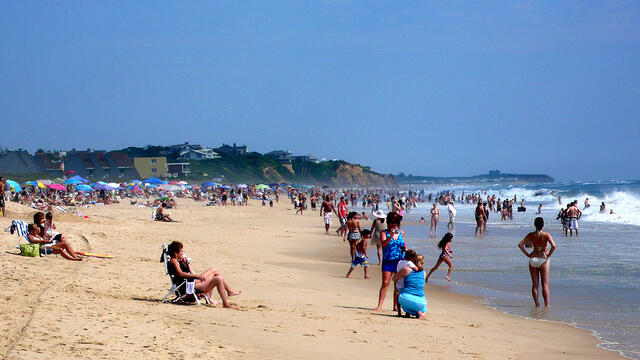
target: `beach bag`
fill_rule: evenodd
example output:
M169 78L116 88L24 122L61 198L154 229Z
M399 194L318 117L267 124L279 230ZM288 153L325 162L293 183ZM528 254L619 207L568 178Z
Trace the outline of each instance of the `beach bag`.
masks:
M20 255L25 256L32 257L36 257L39 255L40 251L39 244L20 244Z

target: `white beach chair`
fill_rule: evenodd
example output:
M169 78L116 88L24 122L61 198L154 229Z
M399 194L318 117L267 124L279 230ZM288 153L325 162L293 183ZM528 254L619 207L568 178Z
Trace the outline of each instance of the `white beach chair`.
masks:
M22 239L26 239L26 243L31 243L31 242L28 236L28 225L25 221L21 220L13 220L10 226L4 230L6 232L10 232L10 234L17 234L18 238L18 243L16 247L20 247ZM45 255L49 255L53 253L53 251L50 244L40 244L40 256Z

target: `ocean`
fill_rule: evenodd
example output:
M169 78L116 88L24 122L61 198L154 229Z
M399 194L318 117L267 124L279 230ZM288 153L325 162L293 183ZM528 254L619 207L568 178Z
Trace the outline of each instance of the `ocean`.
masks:
M599 182L563 183L520 186L443 186L428 188L421 184L410 188L434 194L443 190L454 190L456 195L482 192L485 199L488 193L501 198L517 196L513 221L501 221L498 213L491 213L488 223L488 232L481 238L474 237L475 222L473 215L474 205L456 203L457 213L452 249L454 250L452 284L444 279L447 267L444 263L429 281L446 286L452 291L473 295L482 298L483 303L505 313L545 321L558 321L589 330L601 341L601 347L617 352L629 358L640 360L640 181L603 181ZM545 221L545 230L554 238L557 248L550 261L550 279L551 309L535 308L531 296L531 282L526 258L516 246L528 232L533 231L533 219L541 215ZM425 225L403 225L409 246L426 256L425 266L427 270L434 265L440 252L435 245L447 231L448 214L446 207L440 207L439 238L428 238L430 203L422 203L405 216L406 221L416 223L422 216L427 221ZM585 210L579 222L580 237L565 237L560 223L556 216L560 208L557 196L561 196L563 208L570 201L577 200L582 211L586 197L592 206ZM515 211L524 197L527 211L519 213ZM606 214L598 213L601 202L606 203ZM543 205L542 215L536 214L539 203ZM540 290L539 299L544 304ZM608 214L612 208L615 214Z

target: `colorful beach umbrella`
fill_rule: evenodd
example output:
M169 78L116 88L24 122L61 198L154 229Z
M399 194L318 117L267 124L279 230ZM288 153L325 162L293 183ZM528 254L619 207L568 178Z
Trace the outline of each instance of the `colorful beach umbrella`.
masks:
M206 182L202 184L202 186L203 188L216 187L218 186L218 184L214 182Z
M45 188L44 184L38 181L28 181L23 184L23 185L34 186L40 187L41 188Z
M259 184L254 187L259 190L267 189L270 187L264 184Z
M47 188L55 190L64 191L68 190L63 185L59 184L50 184L46 186L48 187Z

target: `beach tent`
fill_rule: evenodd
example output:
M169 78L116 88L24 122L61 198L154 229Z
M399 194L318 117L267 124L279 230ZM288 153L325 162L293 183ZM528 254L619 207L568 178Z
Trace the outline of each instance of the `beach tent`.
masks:
M75 190L78 191L91 191L93 190L90 186L85 184L83 184L75 186Z
M167 183L155 177L151 177L151 178L144 180L143 183L150 184L156 184L156 185L160 184L164 184Z
M79 180L83 183L89 183L90 181L81 177L82 176L77 175L67 180L76 179L74 180Z
M22 191L22 189L20 185L16 182L12 180L6 180L7 184L16 192Z

